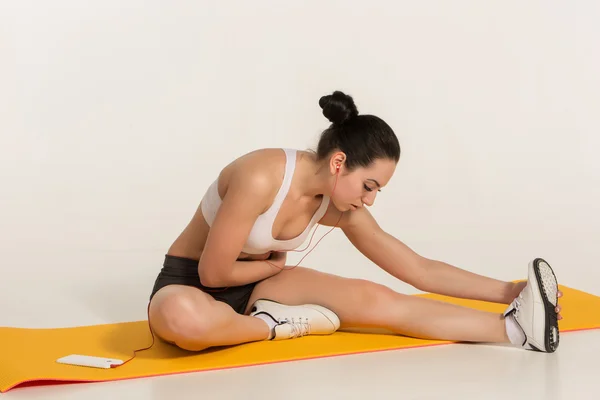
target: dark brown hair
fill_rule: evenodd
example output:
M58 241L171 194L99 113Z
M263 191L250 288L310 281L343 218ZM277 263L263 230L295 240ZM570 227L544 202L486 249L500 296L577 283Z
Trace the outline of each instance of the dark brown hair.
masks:
M332 94L321 97L319 101L323 114L332 124L321 134L316 151L318 160L326 159L335 149L343 152L347 155L346 168L351 171L359 166L366 167L377 159L390 159L398 163L400 156L400 146L396 135L389 125L380 118L373 115L360 115L352 97L340 91L336 91Z

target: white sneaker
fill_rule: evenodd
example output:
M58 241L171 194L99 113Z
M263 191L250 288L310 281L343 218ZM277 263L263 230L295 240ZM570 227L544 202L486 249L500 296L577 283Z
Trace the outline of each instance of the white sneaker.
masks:
M268 314L277 324L273 329L271 340L279 340L295 338L307 335L328 335L334 333L340 326L340 321L337 315L327 308L317 305L309 304L294 306L285 305L271 300L263 299L259 299L254 303L250 313L251 317L260 314Z
M559 334L557 314L555 310L558 300L558 285L554 272L548 263L539 257L530 262L528 270L528 283L515 300L509 306L504 313L504 317L513 317L518 326L522 329L525 337L522 347L529 350L552 353L559 347Z

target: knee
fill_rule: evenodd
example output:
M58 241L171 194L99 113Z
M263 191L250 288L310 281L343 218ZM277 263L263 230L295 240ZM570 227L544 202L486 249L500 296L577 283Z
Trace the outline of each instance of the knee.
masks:
M151 324L156 334L165 340L176 344L185 343L191 340L198 342L208 335L211 328L210 326L208 304L204 308L194 299L184 295L172 295L162 299L151 312Z
M354 289L350 293L354 303L359 305L355 311L363 314L360 318L361 320L370 319L377 316L377 311L389 306L394 297L399 295L396 292L384 285L379 284L366 280L359 279L355 281Z

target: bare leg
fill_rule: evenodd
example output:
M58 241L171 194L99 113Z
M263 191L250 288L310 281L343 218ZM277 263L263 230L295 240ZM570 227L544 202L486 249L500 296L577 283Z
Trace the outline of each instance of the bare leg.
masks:
M265 298L289 305L318 304L335 312L340 319L341 328L383 328L399 334L421 338L474 342L490 342L503 343L508 342L504 321L500 314L486 312L428 299L400 294L386 287L366 280L345 278L301 267L283 272L258 284L249 302L247 314L256 299ZM164 340L189 351L199 351L210 347L232 345L264 340L269 336L269 328L263 320L251 316L238 314L230 307L195 288L177 285L172 285L158 290L150 305L150 321L153 331Z
M210 296L195 288L179 285L170 285L159 290L152 299L149 312L150 323L154 332L164 340L184 349L192 351L198 351L214 346L223 346L255 341L265 340L270 332L268 325L261 319L236 313L231 307L224 303L215 300Z
M316 304L326 307L337 314L341 322L341 328L383 328L399 334L415 337L433 339L472 342L509 343L502 314L482 311L434 300L400 294L386 287L366 280L345 278L300 267L291 270L287 270L258 284L249 302L249 308L256 299L264 298L276 301L287 305Z

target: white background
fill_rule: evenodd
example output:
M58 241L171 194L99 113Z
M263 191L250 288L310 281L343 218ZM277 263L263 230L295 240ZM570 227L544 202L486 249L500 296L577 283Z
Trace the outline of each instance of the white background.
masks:
M600 57L599 2L589 1L368 1L249 1L24 1L1 0L0 5L0 281L0 326L57 327L144 319L149 292L169 246L186 225L206 189L223 166L239 155L260 147L316 148L319 133L328 125L318 106L318 97L340 89L353 96L361 113L377 114L391 125L399 137L403 153L396 174L371 209L383 228L420 253L484 275L507 280L525 278L527 262L541 256L553 266L562 284L600 295L599 250L595 246L600 237L600 163L595 155L600 145ZM353 249L341 232L331 232L302 264L339 275L372 279L407 293L417 292L383 272ZM316 239L328 231L320 227Z

